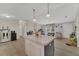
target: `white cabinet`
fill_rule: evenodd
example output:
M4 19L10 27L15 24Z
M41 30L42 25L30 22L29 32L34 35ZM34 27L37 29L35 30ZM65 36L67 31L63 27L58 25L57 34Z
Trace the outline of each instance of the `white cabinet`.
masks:
M25 40L25 51L27 55L30 55L31 53L30 54L31 50L30 42L27 38L27 40Z
M27 39L25 43L25 50L27 55L33 56L37 56L41 55L41 46L40 46L35 43L34 43L31 41Z
M24 40L26 41L25 44L25 49L26 55L31 56L43 56L44 54L44 50L43 46L33 42L28 39Z
M31 48L31 54L29 55L34 56L40 56L41 54L41 46L35 43L31 42L30 41L31 45L30 44Z
M51 42L45 46L38 43L34 41L31 40L33 39L26 39L25 42L26 40L25 45L25 47L26 55L31 56L53 56L54 54L54 41ZM51 45L50 46L50 44L51 44Z

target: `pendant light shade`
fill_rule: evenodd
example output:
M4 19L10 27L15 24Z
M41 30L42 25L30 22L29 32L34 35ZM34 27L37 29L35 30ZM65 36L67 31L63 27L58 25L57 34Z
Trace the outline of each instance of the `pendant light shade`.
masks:
M47 13L46 17L50 17L49 8L49 2L47 5Z
M35 13L35 9L33 9L33 19L34 23L36 20Z
M50 14L47 14L46 17L50 17Z

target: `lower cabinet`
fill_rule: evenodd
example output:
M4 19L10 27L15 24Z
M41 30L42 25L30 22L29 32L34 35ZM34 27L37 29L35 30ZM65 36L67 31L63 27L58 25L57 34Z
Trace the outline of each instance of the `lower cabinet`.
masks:
M26 53L28 56L53 56L54 54L54 41L50 42L48 45L44 46L32 41L28 39L26 39L25 47Z
M25 40L25 51L26 55L30 56L31 51L31 47L30 42L29 40Z
M25 49L26 55L31 56L41 56L43 54L44 56L44 52L41 53L42 49L43 50L45 49L41 47L43 46L36 44L37 43L33 42L32 41L27 39L26 41L25 39Z
M41 46L35 43L31 42L31 46L30 44L31 48L30 47L31 51L31 54L29 55L34 56L40 56L41 54Z

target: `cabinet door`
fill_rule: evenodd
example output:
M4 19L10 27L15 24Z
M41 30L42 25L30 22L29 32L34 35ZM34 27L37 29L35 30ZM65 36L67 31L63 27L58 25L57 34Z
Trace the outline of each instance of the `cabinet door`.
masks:
M25 49L26 55L30 55L31 50L30 49L31 45L30 47L30 42L27 38L25 41Z
M40 48L42 47L34 42L31 42L31 56L40 56L41 52L41 49Z

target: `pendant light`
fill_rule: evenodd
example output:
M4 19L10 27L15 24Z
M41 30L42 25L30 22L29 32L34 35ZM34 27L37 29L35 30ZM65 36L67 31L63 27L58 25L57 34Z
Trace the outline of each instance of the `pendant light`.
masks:
M35 9L33 9L33 19L34 23L36 20L35 13Z
M47 13L46 17L50 17L49 8L49 2L47 5Z

